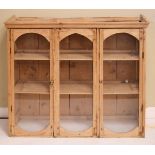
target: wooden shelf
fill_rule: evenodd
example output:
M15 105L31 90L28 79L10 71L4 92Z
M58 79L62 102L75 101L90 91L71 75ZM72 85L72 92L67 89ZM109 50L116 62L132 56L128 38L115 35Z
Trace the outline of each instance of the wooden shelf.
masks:
M60 50L60 60L93 60L93 54L92 50Z
M92 94L93 92L93 86L91 82L69 81L65 81L67 82L62 82L60 85L60 94ZM127 83L111 82L104 82L103 88L104 90L104 94L138 94L138 84L134 83L130 83L126 84ZM18 82L15 86L15 93L21 93L44 94L49 94L49 83L47 82Z
M49 86L49 82L35 82L29 81L31 82L17 82L15 86L15 93L23 93L38 94L49 94L50 90Z
M85 82L81 81L83 82L79 81L64 81L66 82L61 82L60 87L60 94L92 94L93 92L93 85L91 82L87 82L87 81Z
M137 94L139 93L138 88L138 84L136 83L126 83L116 82L118 81L114 82L112 80L112 82L110 81L108 82L104 82L103 88L104 94Z
M131 60L134 61L139 60L139 56L134 52L131 50L104 50L103 59L106 60L119 60L124 61L122 60L126 61L128 60L131 61Z
M49 54L49 50L16 50L14 57L15 60L49 60L50 59Z
M83 82L77 81L65 81L67 82L62 82L60 85L60 94L92 94L93 92L93 86L91 82L85 82L81 81ZM111 81L113 82L104 82L104 87L103 85L104 90L104 94L138 94L138 84L136 83L127 83L115 82Z

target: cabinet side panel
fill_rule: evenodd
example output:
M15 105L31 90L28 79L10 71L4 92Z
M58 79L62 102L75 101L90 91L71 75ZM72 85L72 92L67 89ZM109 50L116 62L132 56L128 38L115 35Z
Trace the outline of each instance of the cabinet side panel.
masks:
M11 61L11 51L12 53L11 46L12 44L11 31L9 28L7 31L7 48L8 64L8 110L9 114L8 112L9 117L8 115L9 121L9 134L10 136L13 135L13 126L12 122L13 120L12 116L13 118L12 111L12 103L13 105L12 98L12 92L13 94L12 90L12 86L11 88L12 84L12 80L11 69L11 64L12 66Z

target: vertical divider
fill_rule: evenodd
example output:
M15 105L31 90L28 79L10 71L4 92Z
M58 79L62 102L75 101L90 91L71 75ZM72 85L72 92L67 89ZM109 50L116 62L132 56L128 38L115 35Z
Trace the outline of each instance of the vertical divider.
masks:
M60 135L60 113L59 115L60 111L60 96L58 95L60 95L59 91L60 93L59 77L59 73L60 75L59 70L59 31L58 29L54 29L54 51L53 49L54 57L54 136L56 137Z
M99 63L100 61L99 68L100 72L99 81L99 88L100 92L99 103L100 121L99 126L100 124L99 128L100 126L100 136L103 136L103 48L104 34L104 30L102 30L104 29L100 30L99 36L100 40L99 45Z
M8 113L9 120L8 118L9 124L9 134L11 137L12 133L12 97L11 82L11 51L12 53L11 48L11 44L12 40L11 35L11 31L9 28L7 31L7 49L8 63L8 111L9 115Z
M93 135L91 136L95 136L97 133L97 111L98 99L98 95L97 97L98 93L98 82L97 78L98 76L97 61L97 40L96 29L94 29L93 32Z
M10 65L9 63L10 67L10 76L9 74L10 78L9 77L10 81L9 84L10 90L9 88L10 92L9 92L11 97L10 97L11 115L12 119L11 120L11 133L12 131L11 135L15 135L15 128L14 130L15 126L15 103L14 96L15 98L14 89L15 89L14 84L14 40L15 42L14 37L14 30L11 30L11 48L12 46L11 51L11 53L9 53L10 57Z
M142 100L143 104L143 115L142 113L143 117L143 128L142 128L143 130L142 133L143 131L142 135L144 138L145 134L145 116L146 102L146 92L145 94L146 90L146 50L145 52L146 44L146 40L145 42L146 38L146 34L145 31L147 30L143 29L143 50L144 54L143 63L142 68L143 66L143 97L142 98L143 102Z
M139 32L139 134L142 134L143 126L143 107L144 109L143 104L143 83L144 85L143 80L144 76L143 71L143 29L140 29Z
M146 87L145 83L146 79L146 75L145 70L146 72L145 67L146 67L145 65L146 59L145 46L145 42L146 36L145 35L145 31L146 30L142 29L143 39L142 45L143 45L142 49L143 53L142 64L142 72L143 76L141 77L143 77L142 84L142 107L143 105L142 112L142 127L141 136L143 136L144 138L145 134L145 104L146 106L145 101L146 103L145 94Z
M97 131L96 136L99 137L100 135L100 92L99 85L100 71L100 45L99 47L100 43L100 31L98 28L96 32L97 40L97 48L96 46L97 50L96 52L97 56L97 82L96 80L97 84L97 91L98 89L97 98L97 103L96 108L97 110L96 109L97 113L97 117L96 115L97 123Z
M53 34L54 36L54 31L52 28L50 31L50 54L49 52L50 56L50 122L51 132L50 130L52 137L53 135L53 125L54 111L54 105L53 107L54 103L54 99L53 95L54 91L53 93L54 83L54 76L53 72L54 60L54 39Z

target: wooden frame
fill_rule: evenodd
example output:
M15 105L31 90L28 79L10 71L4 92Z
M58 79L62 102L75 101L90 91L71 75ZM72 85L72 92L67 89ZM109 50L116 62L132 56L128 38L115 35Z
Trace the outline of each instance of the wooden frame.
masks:
M97 63L96 54L96 30L94 29L63 29L59 30L56 30L56 36L55 41L57 42L55 43L56 47L55 46L55 51L59 51L56 54L55 61L56 59L55 71L56 71L54 75L56 75L55 80L55 89L56 87L55 93L57 93L53 96L56 96L55 106L54 107L55 110L54 117L55 115L54 120L55 129L54 134L55 136L72 137L88 137L95 136L96 134L96 109L97 91L97 76L96 78L97 73L94 71L97 71L96 61ZM60 121L60 84L59 80L60 72L59 66L60 54L59 46L60 41L69 36L73 34L79 34L89 39L93 44L93 59L92 57L93 65L93 105L93 121L92 119L93 124L92 127L84 131L68 131L62 127L61 128ZM68 59L71 60L76 60L74 59Z
M79 18L56 18L50 19L52 18L33 17L19 17L13 16L6 22L6 26L9 28L146 28L148 24L147 20L141 15L138 17L103 17Z
M5 24L7 28L8 68L8 99L9 121L9 136L43 136L66 137L144 137L145 133L145 29L149 23L147 21L141 14L140 17L111 17L89 18L69 18L63 19L59 18L49 19L51 18L28 17L18 17L12 16ZM133 107L138 108L138 126L129 132L115 132L109 129L104 126L104 113L111 113L105 108L106 97L103 95L114 97L115 101L110 100L109 104L115 104L120 97L124 99L119 106L126 102L130 112L136 113L132 109ZM21 98L23 109L27 103L27 108L32 103L34 107L37 102L45 106L43 117L45 116L49 116L49 124L45 129L37 131L26 131L16 126L17 115L16 108L16 94L32 94L35 101L31 101L31 98L27 97L26 100ZM62 112L66 117L68 113L74 114L80 117L92 115L92 126L86 129L88 130L75 131L64 129L61 125L60 118ZM26 72L19 76L24 78L28 77L27 83L23 80L15 86L16 76L16 66L24 66L28 69L32 67L32 71ZM61 75L61 62L67 66L64 71L63 79L70 76L72 80L62 84L60 83ZM39 37L33 36L28 37L29 43L25 43L23 38L15 45L17 39L26 34L37 34ZM121 79L128 83L127 76L131 76L131 81L136 79L139 83L126 84L120 84ZM115 35L119 38L119 34L123 34L118 42L114 39L108 40L105 46L104 46L103 42L108 38ZM67 97L62 108L61 105L61 100L60 95L66 96L69 95L69 105ZM74 99L75 95L79 95L87 96L86 99L82 99L78 100ZM75 110L78 109L77 103L81 103L78 105L86 109L85 111ZM132 47L138 49L138 54L133 53ZM125 61L126 71L121 67L123 62ZM77 64L77 70L68 67ZM110 72L116 72L118 67L122 68L115 75ZM82 83L76 83L79 79L80 75L83 80ZM124 48L122 41L125 41L126 45L131 48ZM115 81L113 79L117 76L120 77L120 81ZM130 98L134 101L131 105L127 102ZM109 75L112 81L104 80L104 77L108 79ZM31 62L29 66L24 65L27 61ZM40 94L37 99L35 100L35 94ZM18 48L15 46L26 47L26 49ZM114 46L120 46L120 49L115 49ZM119 112L120 116L124 112L122 107L122 111ZM132 71L131 72L130 67L137 68ZM36 76L36 81L31 81L29 82L28 80L35 79ZM40 67L40 71L35 68L36 66ZM122 72L124 79L119 75ZM35 112L30 114L35 117ZM77 73L77 71L81 71L81 75ZM125 99L121 96L125 96L129 99ZM126 35L130 35L130 37L123 37ZM121 47L125 52L120 51ZM70 104L72 98L73 105ZM71 106L69 111L67 106ZM84 41L85 37L88 41ZM38 108L42 110L42 106ZM61 43L62 39L65 42ZM32 49L27 46L32 46ZM33 46L37 47L37 51L34 47ZM134 39L139 41L133 41ZM37 81L39 79L43 81ZM35 82L41 82L36 84ZM92 109L90 108L92 103ZM138 103L138 107L135 106ZM110 109L114 111L116 109ZM92 62L92 67L90 66ZM91 76L93 77L91 81Z
M50 72L50 81L49 93L50 97L49 104L51 110L50 111L49 120L49 124L47 128L39 131L33 132L27 131L17 126L16 127L15 121L16 117L15 110L15 100L14 102L15 95L14 95L17 91L17 93L22 93L22 92L22 90L18 90L20 91L15 90L14 81L14 73L15 75L14 62L16 61L14 52L15 50L15 42L17 39L19 37L25 34L33 33L42 35L43 36L49 41L50 45L50 56L49 58L51 71L53 67L53 58L52 39L51 34L52 36L53 31L49 30L45 30L41 29L37 30L38 29L19 29L17 30L11 30L11 53L10 51L11 56L9 58L9 62L12 62L9 64L9 68L11 68L10 72L8 74L10 75L9 82L11 86L11 88L9 85L9 93L11 97L11 100L9 100L11 118L9 123L10 129L10 135L25 136L39 136L37 135L44 136L51 136L51 133L53 133L52 124L53 126L53 84L53 73ZM24 93L34 93L29 90L26 92L27 91L23 92ZM30 59L25 59L28 60ZM36 60L38 60L37 58Z
M144 127L143 129L144 124L143 121L144 111L143 106L144 108L143 93L143 88L144 82L143 77L144 79L144 74L143 70L144 70L142 63L143 63L144 57L142 56L144 51L143 50L143 31L138 29L109 29L105 30L103 29L101 30L100 31L100 136L105 137L133 137L144 136ZM104 128L103 127L103 108L104 100L102 96L105 89L104 88L106 85L103 84L104 79L103 78L104 73L103 72L104 68L103 67L103 60L108 60L112 61L111 57L107 57L107 54L103 55L104 50L105 52L103 45L104 40L105 40L109 37L115 34L119 34L124 33L129 34L134 37L139 41L139 57L138 59L134 59L130 57L126 58L126 57L123 58L122 56L122 59L120 54L118 59L115 54L115 59L113 60L120 61L134 61L138 60L139 66L139 74L138 72L139 80L139 118L138 116L139 123L138 127L128 132L113 132L108 129ZM125 90L121 92L120 90L119 94L123 94L121 93L127 94L125 93L124 92ZM134 91L126 93L128 94L133 93L133 92ZM112 93L107 93L109 94L114 93L110 92ZM105 55L105 59L104 57Z

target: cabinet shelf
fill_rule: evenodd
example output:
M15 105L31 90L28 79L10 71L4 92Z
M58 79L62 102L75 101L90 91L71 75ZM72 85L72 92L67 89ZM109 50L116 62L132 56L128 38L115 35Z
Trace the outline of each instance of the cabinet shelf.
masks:
M81 81L83 82L79 81L64 81L66 82L61 82L60 87L60 94L92 94L93 92L93 88L92 83L87 81L85 82Z
M138 88L138 83L124 83L116 81L110 81L108 82L104 82L103 89L105 95L108 94L137 94L139 93Z
M49 60L50 59L49 54L49 50L16 50L14 57L15 60Z
M60 60L92 60L93 58L92 50L60 50Z
M93 87L91 82L87 82L81 81L83 82L77 81L66 81L59 84L61 85L60 88L60 94L92 94L93 92ZM136 83L123 83L116 81L117 82L111 81L113 82L104 82L103 89L105 95L108 94L138 94L138 84Z
M139 60L139 56L134 52L131 50L104 50L103 59L106 60L119 60L124 61L122 60L126 61L128 60L131 61L135 61Z
M34 94L48 94L50 93L49 82L33 82L35 81L23 82L20 81L16 83L15 88L15 93L19 93L17 94L21 93Z

